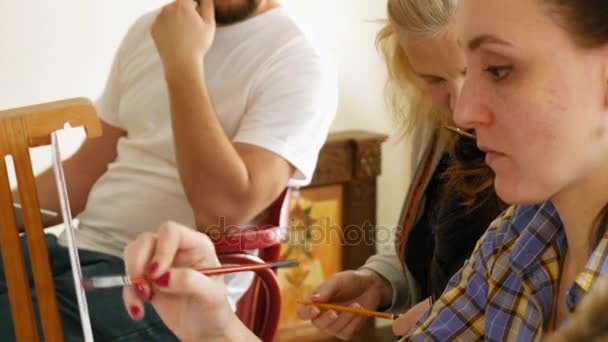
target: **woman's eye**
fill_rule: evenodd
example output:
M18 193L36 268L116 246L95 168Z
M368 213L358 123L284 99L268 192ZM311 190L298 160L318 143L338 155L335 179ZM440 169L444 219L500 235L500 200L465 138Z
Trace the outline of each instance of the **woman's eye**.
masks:
M511 71L512 67L508 66L493 66L486 68L484 71L488 72L492 77L492 78L496 80L500 80L508 76Z

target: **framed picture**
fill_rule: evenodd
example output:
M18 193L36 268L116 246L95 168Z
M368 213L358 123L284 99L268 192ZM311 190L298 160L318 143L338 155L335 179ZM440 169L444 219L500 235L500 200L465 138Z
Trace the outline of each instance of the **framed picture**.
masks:
M290 205L290 231L288 240L281 248L281 260L300 260L300 267L279 270L279 277L282 293L282 309L280 325L280 341L313 340L315 336L324 337L310 323L299 319L297 315L297 299L306 299L315 288L321 284L332 275L342 270L342 247L343 187L339 185L324 186L304 189L294 193Z

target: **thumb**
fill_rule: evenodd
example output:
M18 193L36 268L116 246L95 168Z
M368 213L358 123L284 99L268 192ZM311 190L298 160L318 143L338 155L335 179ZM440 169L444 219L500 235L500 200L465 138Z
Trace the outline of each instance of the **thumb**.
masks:
M323 303L333 301L334 297L338 294L340 286L340 279L339 275L334 275L314 290L309 297L310 300L314 302L319 302Z
M198 9L199 14L205 23L210 24L215 24L215 10L213 0L198 0L199 4Z
M368 284L362 283L360 278L356 271L344 271L336 274L331 277L311 294L310 300L316 302L349 302L362 295L371 288Z

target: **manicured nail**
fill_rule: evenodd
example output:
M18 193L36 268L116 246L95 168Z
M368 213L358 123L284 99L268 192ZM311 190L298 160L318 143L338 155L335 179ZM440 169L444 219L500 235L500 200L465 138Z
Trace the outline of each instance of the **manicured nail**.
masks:
M146 291L143 285L139 284L136 284L134 287L134 291L137 297L144 302L149 300L150 299L146 292Z
M170 272L167 272L163 274L163 275L156 279L154 281L155 284L162 287L167 287L169 286L170 278Z
M321 311L320 310L320 309L316 307L312 307L311 309L311 313L313 317L315 317L319 315Z
M148 274L151 275L152 275L158 270L159 266L158 262L154 262L148 266Z
M320 297L319 293L315 292L313 292L311 296L311 299L316 300L320 299Z
M133 319L137 320L141 319L141 309L137 306L134 305L130 306L130 314Z
M329 319L334 320L338 318L338 314L334 311L330 311L328 315L329 315Z

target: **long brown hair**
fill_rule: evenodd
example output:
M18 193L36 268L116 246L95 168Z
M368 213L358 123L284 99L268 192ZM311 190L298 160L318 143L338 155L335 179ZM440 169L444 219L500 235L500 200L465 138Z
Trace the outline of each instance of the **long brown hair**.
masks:
M467 137L459 137L449 149L451 160L450 164L443 175L445 182L444 194L448 194L452 193L461 194L464 199L463 206L469 210L473 210L480 206L484 200L492 198L498 202L500 207L504 208L506 207L503 202L499 200L494 191L494 173L491 169L485 162L485 154L478 149L476 145L476 141Z
M597 48L608 44L608 1L604 0L542 0L549 10L549 14L555 18L560 25L564 27L578 45L588 48ZM608 227L608 202L595 219L594 226L596 231L592 245L597 244L605 234Z

